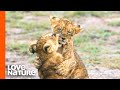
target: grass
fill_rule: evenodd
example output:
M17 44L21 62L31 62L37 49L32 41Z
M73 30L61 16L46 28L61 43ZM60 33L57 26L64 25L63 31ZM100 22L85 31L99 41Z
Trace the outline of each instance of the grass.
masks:
M49 22L38 23L36 22L28 22L30 23L26 22L22 22L18 20L19 21L15 21L11 22L9 26L11 26L8 28L19 28L24 30L24 32L27 32L25 33L32 31L36 31L34 30L39 31L40 31L48 29L50 29L50 25ZM11 29L7 30L8 31Z
M103 28L101 28L99 29L93 30L92 34L91 32L90 35L91 39L94 38L99 38L104 39L108 38L108 37L113 35L114 33L110 31Z
M94 65L95 64L101 64L101 60L95 57L93 58L91 58L89 62L90 63Z
M108 22L108 25L113 26L120 26L120 20L113 20L110 22Z
M23 55L28 54L30 53L28 53L29 51L28 52L29 45L25 43L20 43L17 41L13 41L9 43L7 41L7 49L13 52L14 51L18 52L20 54L25 54Z
M114 54L120 54L120 51L118 51ZM119 46L119 48L120 48L120 47Z
M52 12L50 11L33 11L35 12L31 11L29 13L34 16L47 16Z
M12 22L17 20L18 19L22 19L24 16L24 12L20 11L22 12L14 11L7 11L6 14L6 22Z
M86 44L82 44L80 47L80 51L88 53L90 55L98 55L100 53L101 49L101 47L97 45L96 45L93 43L84 43Z
M64 12L65 17L75 17L73 16L77 17L86 16L90 16L101 17L105 17L109 16L112 12L104 11L66 11L68 12Z
M103 66L113 69L120 69L120 57L116 58L118 57L114 58L106 58L101 61Z
M119 57L117 58L118 57L114 58L116 57L112 58L108 58L110 57L99 59L101 58L95 57L91 57L93 58L86 58L88 59L84 60L84 64L85 63L91 66L92 65L98 65L104 67L106 67L112 69L120 69L120 61ZM83 56L83 58L84 58L84 57Z
M116 43L120 44L120 40L119 38L116 42Z
M101 59L100 59L96 56L90 56L92 55L86 57L86 56L81 57L84 63L88 66L97 65L101 65Z
M117 44L117 48L120 49L120 40L119 38L116 42ZM119 51L118 53L120 53Z
M106 28L98 28L100 29L95 28L91 28L89 31L91 32L86 32L79 34L81 35L74 38L74 44L76 48L77 46L77 50L81 52L82 53L83 53L82 59L83 59L86 64L91 65L104 65L102 66L106 67L103 62L105 61L101 61L101 59L99 57L100 55L105 54L107 53L106 49L105 51L106 47L103 45L105 45L107 38L108 38L113 35L118 35L118 33L115 33L105 29ZM105 62L107 66L108 68L113 67L111 68L116 68L120 67L117 63L116 65L111 63L112 62L111 60L106 63L106 60ZM120 48L120 40L117 40L118 47ZM118 54L120 53L119 51L117 53L113 53L111 54ZM112 64L107 65L107 63L111 62L110 63ZM109 53L113 52L111 50L111 52L109 51L108 53ZM109 58L108 59L109 61Z
M86 12L84 11L66 11L68 12L64 12L64 17L71 17L75 16L78 17L86 15Z
M77 46L78 46L82 43L89 42L90 41L90 37L89 37L86 35L81 35L79 36L74 38L74 45Z
M27 33L27 31L35 30L39 30L37 31L42 30L49 29L49 25L50 26L47 22L45 23L41 23L41 24L33 22L29 22L31 23L22 23L22 25L19 24L19 28L20 28L24 29Z
M120 49L120 43L117 44L118 49Z
M37 13L41 15L40 13L44 13L45 15L45 12L25 12L19 11L21 12L15 11L17 12L13 11L15 12L10 12L8 11L6 15L7 27L7 31L9 31L11 27L12 28L18 28L22 29L26 32L34 31L35 30L39 30L37 31L41 30L50 29L51 28L49 22L50 21L44 21L41 23L39 23L39 20L25 21L22 19L31 13L33 15Z
M105 43L107 39L108 38L113 35L114 35L114 33L110 31L103 28L98 29L94 28L94 30L88 30L91 32L87 32L81 33L78 37L77 35L74 39L74 44L80 51L85 53L89 55L93 55L94 58L96 55L100 55L101 53L105 53L105 51L103 49Z

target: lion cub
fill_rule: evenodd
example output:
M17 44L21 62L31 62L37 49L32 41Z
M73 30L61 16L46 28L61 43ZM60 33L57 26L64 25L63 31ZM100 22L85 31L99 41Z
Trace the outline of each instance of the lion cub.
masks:
M38 64L41 64L38 70L39 77L42 79L64 79L64 76L58 74L56 70L56 68L62 61L63 63L63 58L61 54L57 52L59 46L58 41L58 36L59 35L50 33L48 34L43 35L38 39L37 43L32 45L30 49L31 52L33 52L33 51L37 53L38 58L39 56L39 61L40 63Z
M88 74L85 66L79 56L76 52L74 48L73 40L73 36L76 34L77 34L83 30L81 29L80 25L78 25L64 18L60 18L52 16L50 16L50 20L51 26L53 30L53 31L55 34L59 34L60 35L59 39L59 43L63 44L62 45L58 50L58 52L60 52L63 56L65 60L60 66L59 64L59 69L60 73L64 74L62 75L70 76L69 78L80 78L78 79L82 78L80 79L88 78ZM69 71L73 70L71 77L70 74L71 73L66 72L66 70ZM72 64L73 67L71 68L70 68ZM74 65L73 63L74 61ZM73 69L74 68L74 71Z
M80 25L78 25L64 18L60 18L52 16L50 16L50 20L51 26L53 30L53 31L55 34L59 34L60 35L59 39L59 43L63 45L62 46L59 50L61 51L58 51L62 53L64 58L68 59L72 57L74 47L73 42L73 36L77 34L83 30L81 29ZM74 52L76 52L75 50Z
M59 34L59 39L58 41L61 46L61 47L58 48L57 52L62 55L63 59L63 60L56 68L55 66L56 70L56 73L60 75L61 76L62 76L66 79L84 79L88 78L88 74L85 66L79 56L76 52L74 48L73 40L73 36L81 31L81 30L80 26L73 23L68 20L63 18L51 17L50 18L50 22L53 29L53 31L55 34ZM37 68L41 67L40 60L42 58L38 58L34 61L36 61L36 64ZM31 51L31 52L35 52L34 48L35 49L37 49L33 47L35 46L33 44Z

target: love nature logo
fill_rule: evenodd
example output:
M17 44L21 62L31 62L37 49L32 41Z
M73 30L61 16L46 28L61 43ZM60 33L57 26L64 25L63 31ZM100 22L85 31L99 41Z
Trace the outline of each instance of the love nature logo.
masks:
M14 76L31 76L35 75L36 72L33 70L26 70L25 65L7 65L7 75Z

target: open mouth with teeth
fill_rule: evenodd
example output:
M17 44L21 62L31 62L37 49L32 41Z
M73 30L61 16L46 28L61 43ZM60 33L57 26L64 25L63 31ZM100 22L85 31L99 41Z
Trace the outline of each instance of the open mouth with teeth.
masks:
M58 44L59 42L60 46L66 44L66 38L63 37L61 33L57 34L59 37ZM54 34L53 33L53 35L54 35Z
M60 36L59 37L59 42L58 40L59 44L66 44L66 39Z

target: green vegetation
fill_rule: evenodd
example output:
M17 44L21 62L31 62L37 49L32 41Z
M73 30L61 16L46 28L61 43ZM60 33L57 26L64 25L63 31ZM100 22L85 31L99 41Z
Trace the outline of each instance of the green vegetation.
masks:
M113 69L120 69L120 58L118 57L119 58L115 57L117 58L108 58L110 59L106 58L101 60L103 66Z
M85 44L81 44L80 47L80 51L85 52L91 55L98 55L100 53L101 49L101 47L97 45L94 44L96 43L83 43Z
M114 35L112 34L115 34L110 31L105 29L100 28L102 29L97 29L90 33L90 37L93 38L103 38L101 39L109 38L107 37Z
M7 22L11 22L15 21L19 19L22 19L24 17L25 13L21 11L20 12L14 11L9 11L7 12L6 13L6 20Z
M90 41L90 37L89 37L86 35L81 35L79 36L74 38L74 44L75 46L79 46L80 44L85 43Z
M28 12L32 15L37 16L47 16L47 18L50 13L49 11L33 11L35 12L32 11Z
M74 17L72 16L78 17L85 16L89 16L102 17L106 17L113 13L114 12L102 11L69 11L64 13L65 17Z
M117 48L120 49L120 40L119 38L116 42L117 44ZM120 51L117 52L120 53Z
M7 30L8 32L10 29L11 28L20 28L24 30L24 32L36 31L34 30L38 31L41 30L50 29L51 28L49 22L50 21L43 21L42 23L38 22L37 21L37 20L28 21L30 20L26 21L24 21L24 17L28 17L25 15L29 15L31 13L29 12L21 12L23 11L17 12L18 11L14 12L7 12L6 20L7 22L7 27L8 25ZM36 13L35 11L34 13ZM32 13L33 15L33 12Z
M113 20L110 22L108 22L108 25L113 26L120 26L120 20Z
M7 49L13 52L15 51L19 53L20 54L28 54L29 51L28 50L29 45L25 43L20 43L17 41L12 41L14 42L7 43Z
M25 22L19 21L15 20L17 21L12 21L10 25L8 25L12 28L20 28L24 30L26 32L34 30L39 30L37 31L42 30L49 29L50 27L49 22L38 23L36 22Z

